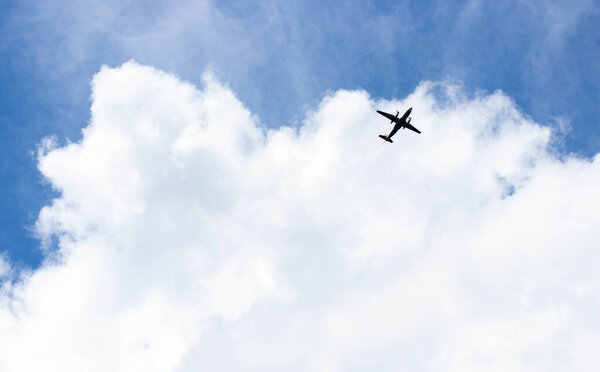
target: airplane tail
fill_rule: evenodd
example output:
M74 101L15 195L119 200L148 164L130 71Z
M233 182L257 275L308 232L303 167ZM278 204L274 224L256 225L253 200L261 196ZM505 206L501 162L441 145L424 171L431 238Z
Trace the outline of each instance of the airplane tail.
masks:
M379 135L379 137L387 141L388 142L393 143L393 141L386 136L388 135Z

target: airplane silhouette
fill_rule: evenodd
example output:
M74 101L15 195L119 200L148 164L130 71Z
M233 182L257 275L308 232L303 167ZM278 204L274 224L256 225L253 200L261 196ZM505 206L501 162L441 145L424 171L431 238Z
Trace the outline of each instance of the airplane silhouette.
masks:
M382 111L377 110L378 113L391 120L390 124L391 123L396 123L394 127L390 133L385 135L380 135L378 136L388 142L393 143L391 137L401 128L407 128L415 132L420 134L421 132L416 128L410 124L410 120L409 116L412 111L412 107L406 111L402 117L398 117L399 113L397 110L396 116Z

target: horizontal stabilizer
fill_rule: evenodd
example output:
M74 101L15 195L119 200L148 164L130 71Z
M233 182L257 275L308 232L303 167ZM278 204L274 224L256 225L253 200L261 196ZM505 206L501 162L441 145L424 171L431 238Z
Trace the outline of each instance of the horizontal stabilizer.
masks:
M379 137L387 141L388 142L393 143L393 141L386 136L388 135L379 135Z

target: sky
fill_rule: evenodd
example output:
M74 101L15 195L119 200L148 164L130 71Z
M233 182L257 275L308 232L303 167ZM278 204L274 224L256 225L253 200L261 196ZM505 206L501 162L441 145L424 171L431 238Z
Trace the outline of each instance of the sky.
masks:
M174 73L193 84L200 84L202 73L209 68L234 90L241 100L266 127L298 126L308 110L313 109L327 92L342 89L364 89L376 97L404 97L422 80L451 80L464 85L469 93L502 90L514 98L517 105L541 124L568 128L558 147L561 153L574 153L591 158L598 150L599 95L598 57L598 4L592 1L470 2L425 1L411 2L378 1L340 2L292 1L288 2L206 1L154 2L118 1L5 2L1 16L0 73L2 164L2 195L0 245L19 266L36 267L42 259L32 228L40 208L52 198L52 189L39 177L32 154L43 136L55 135L62 141L81 139L81 130L89 120L90 80L102 65L117 66L131 59Z
M162 1L26 2L3 3L0 44L1 215L0 237L0 371L142 370L155 371L236 370L528 370L596 370L600 362L594 349L600 340L598 259L599 115L599 5L594 1L466 2ZM374 110L401 110L413 106L412 122L423 134L398 132L392 145L382 146L377 136L390 128Z

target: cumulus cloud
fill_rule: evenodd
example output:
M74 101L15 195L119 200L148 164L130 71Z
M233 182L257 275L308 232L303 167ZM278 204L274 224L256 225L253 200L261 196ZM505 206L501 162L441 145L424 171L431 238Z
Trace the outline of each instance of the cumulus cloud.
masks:
M42 237L58 245L39 270L3 284L0 300L0 371L70 371L325 370L493 370L592 370L600 364L594 347L600 342L597 314L599 307L598 241L600 168L598 159L558 158L549 146L552 132L519 112L511 99L500 92L470 96L453 83L422 82L405 100L374 100L364 91L338 91L327 96L298 127L264 128L227 87L206 73L201 90L153 68L130 62L118 68L103 68L93 79L91 118L80 142L62 146L50 141L40 148L39 170L61 195L40 212L37 228ZM377 136L390 128L374 109L392 110L414 106L413 122L424 134L399 132L393 145L381 145Z

